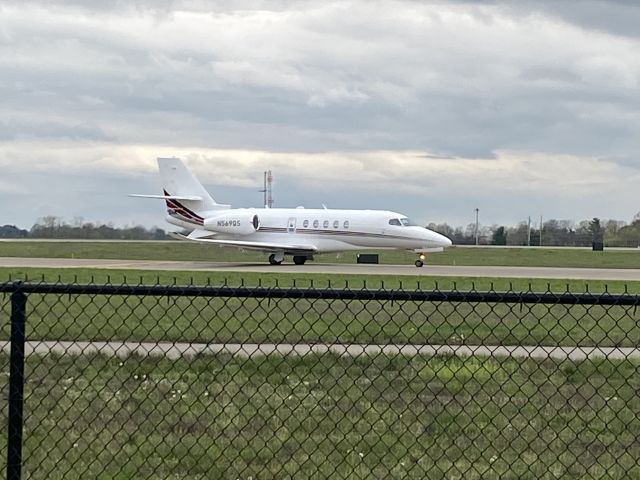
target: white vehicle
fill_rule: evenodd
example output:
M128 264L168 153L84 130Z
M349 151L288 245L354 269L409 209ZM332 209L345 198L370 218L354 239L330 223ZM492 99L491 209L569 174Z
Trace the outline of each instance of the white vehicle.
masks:
M216 203L196 178L178 158L157 158L164 195L131 195L135 197L165 199L168 215L165 221L186 230L172 235L180 239L261 251L269 254L269 262L274 265L281 264L286 255L291 255L295 264L302 265L316 254L352 251L393 249L414 251L419 256L414 265L422 268L426 252L441 251L452 244L447 237L413 223L404 215L392 211L288 208L236 208Z

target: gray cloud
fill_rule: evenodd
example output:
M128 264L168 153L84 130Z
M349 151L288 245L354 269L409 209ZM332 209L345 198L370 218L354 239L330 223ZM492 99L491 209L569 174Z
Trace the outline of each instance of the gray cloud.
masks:
M404 160L394 163L393 152L424 152L424 169L439 159L466 165L465 159L486 164L508 157L512 163L542 154L548 158L583 157L586 164L596 159L615 168L636 169L635 153L640 147L639 126L640 41L631 26L640 19L640 9L632 2L509 2L405 1L367 2L161 1L68 2L3 2L0 11L0 162L15 158L16 150L35 140L27 157L38 170L61 164L62 152L54 163L42 142L51 142L50 151L77 146L97 167L122 161L122 176L144 169L119 156L138 151L150 152L144 168L150 164L155 152L174 149L187 155L208 149L229 150L227 161L237 162L236 150L255 151L255 158L274 158L273 154L322 154L325 162L339 154L344 162L367 157L373 174L364 198L374 197L378 179L389 175L383 162L361 154L390 151L389 165L397 165L401 178L420 166ZM465 202L456 192L441 191L443 208L453 217ZM478 173L459 169L460 185L477 185ZM327 187L311 182L304 170L294 173L320 192ZM406 193L398 203L412 208L415 199ZM421 174L420 181L430 189L439 182ZM578 215L585 215L579 203L565 198ZM517 182L533 181L519 167ZM499 197L501 187L499 178L491 186ZM577 171L575 175L588 184L587 174ZM256 170L269 165L253 164ZM335 178L328 172L322 179Z
M540 7L541 12L554 16L562 20L579 26L588 30L593 29L612 34L634 37L638 37L640 33L637 27L640 21L640 4L633 0L582 0L575 2L551 1L543 3Z
M34 118L24 121L9 118L8 120L0 121L0 140L15 140L29 138L39 139L46 138L50 138L72 140L113 141L113 138L105 134L100 128L93 125L81 124L65 124L60 122L41 120Z
M463 5L479 18L490 19L480 7L489 6L501 8L510 14L523 18L539 15L578 26L587 30L595 30L611 34L633 37L640 36L637 26L640 21L640 4L635 0L575 0L571 1L555 0L518 0L517 2L505 0L446 0L438 3Z

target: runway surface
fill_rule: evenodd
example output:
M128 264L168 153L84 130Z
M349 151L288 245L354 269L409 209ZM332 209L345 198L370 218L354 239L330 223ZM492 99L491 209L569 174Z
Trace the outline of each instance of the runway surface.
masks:
M140 243L149 244L184 244L184 240L175 240L171 239L161 240L132 240L110 239L90 239L36 238L0 238L0 243L23 243L27 244L32 243L86 243L90 244L109 243L132 244ZM480 250L485 249L520 250L557 250L561 251L574 250L592 251L592 247L574 246L545 246L541 247L537 246L515 245L482 245L455 245L448 248L459 249L476 249ZM606 251L640 251L640 247L624 247L606 246Z
M640 358L640 348L606 347L563 347L541 346L498 346L393 344L389 345L364 344L234 344L178 343L148 343L116 341L104 342L72 341L43 341L26 341L25 350L26 355L38 354L83 355L100 354L125 358L132 354L143 356L164 356L170 359L175 359L201 354L228 354L245 358L276 354L286 356L302 356L314 354L332 353L343 356L356 357L362 355L386 354L391 355L400 354L411 357L419 355L432 356L438 354L451 354L460 356L509 357L515 358L548 359L580 361L588 359L603 358L619 360ZM0 348L7 353L10 349L10 341L1 341Z
M25 268L29 267L40 268L77 268L180 271L221 272L289 273L360 275L423 276L515 278L538 279L597 280L640 281L640 269L574 268L526 267L481 266L459 266L425 265L422 269L411 265L390 265L342 264L320 264L311 262L301 266L290 264L275 266L267 264L229 263L189 261L159 261L137 260L40 258L0 257L0 267Z

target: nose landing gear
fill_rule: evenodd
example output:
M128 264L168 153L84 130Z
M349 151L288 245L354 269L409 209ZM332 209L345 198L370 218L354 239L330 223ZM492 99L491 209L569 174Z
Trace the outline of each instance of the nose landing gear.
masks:
M415 266L419 268L422 267L423 267L426 256L424 254L420 254L419 257L419 259L415 261Z

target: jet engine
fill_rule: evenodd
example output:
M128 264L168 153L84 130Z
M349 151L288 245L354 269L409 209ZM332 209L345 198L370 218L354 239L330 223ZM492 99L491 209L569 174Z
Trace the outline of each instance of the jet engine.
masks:
M211 231L218 233L241 235L248 235L257 231L260 225L258 215L248 211L240 212L227 211L226 213L205 219L204 224L205 229Z

